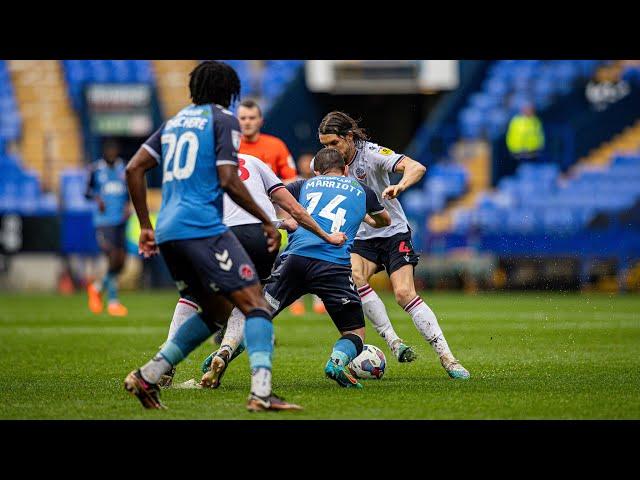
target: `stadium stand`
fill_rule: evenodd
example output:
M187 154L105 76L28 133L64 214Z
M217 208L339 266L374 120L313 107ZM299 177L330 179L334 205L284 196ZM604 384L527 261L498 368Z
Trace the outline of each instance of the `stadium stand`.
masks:
M60 62L53 60L8 60L7 65L10 72L18 106L22 119L22 133L19 145L20 155L25 167L39 174L41 186L47 191L56 191L60 171L71 166L80 165L82 154L81 145L82 133L77 116L71 106Z
M473 207L457 209L453 215L453 232L464 233L474 230L495 233L565 233L576 232L587 227L597 214L618 212L631 207L640 196L640 138L636 137L636 148L634 152L617 153L612 156L608 165L599 165L595 169L592 162L585 160L567 176L562 175L556 164L522 164L514 176L502 178L495 191L482 193Z
M304 60L223 60L236 70L240 78L242 87L241 93L241 97L251 97L257 100L261 105L263 112L267 112L274 103L282 94L286 90L287 86L304 65Z
M153 68L157 75L157 83L159 99L162 106L163 117L167 118L174 115L185 106L185 100L188 100L188 92L189 74L197 64L197 61L191 60L153 60Z
M543 110L551 105L557 98L570 92L575 79L591 77L601 62L597 60L502 60L492 64L480 91L470 96L466 107L460 113L458 119L461 137L470 139L485 138L495 138L504 133L510 119L525 102L532 102L538 110Z
M0 153L0 169L3 173L3 179L0 183L0 214L44 215L56 215L58 204L55 194L42 192L38 175L32 171L24 168L18 156Z
M2 151L8 142L18 140L21 130L21 117L17 105L13 87L7 65L5 60L0 60L0 151Z
M155 77L152 62L148 60L62 60L69 95L76 110L80 108L83 89L87 83L154 83Z

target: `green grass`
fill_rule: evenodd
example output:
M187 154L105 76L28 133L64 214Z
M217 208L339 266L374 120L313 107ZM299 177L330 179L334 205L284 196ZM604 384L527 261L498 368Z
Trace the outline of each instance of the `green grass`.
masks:
M172 292L124 294L123 300L131 312L125 320L89 314L83 295L71 296L0 294L0 419L455 419L640 419L640 296L624 296L532 293L526 294L486 294L475 296L424 292L423 296L438 316L452 350L473 375L469 382L449 380L433 353L414 328L409 317L388 296L384 297L397 332L409 343L416 346L420 359L410 364L398 364L372 328L368 329L368 341L384 349L389 363L383 380L364 382L364 390L342 389L323 376L323 367L338 333L328 317L310 313L305 318L295 318L286 313L275 319L277 342L274 365L275 392L306 407L304 413L250 414L243 409L249 386L247 357L243 354L229 369L219 390L170 390L162 392L167 411L145 411L136 400L125 393L122 386L125 374L150 359L164 339L177 296ZM199 364L213 346L206 342L178 367L176 383L199 377Z

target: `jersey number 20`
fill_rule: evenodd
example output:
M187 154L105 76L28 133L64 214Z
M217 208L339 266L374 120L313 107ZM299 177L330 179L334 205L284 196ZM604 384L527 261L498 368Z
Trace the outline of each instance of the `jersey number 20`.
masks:
M178 138L174 133L163 134L161 137L161 143L167 145L166 154L164 157L163 176L163 183L175 180L181 180L189 178L194 172L199 145L199 141L197 135L190 131L186 131ZM183 166L180 166L182 153L186 145L186 159Z
M320 217L328 219L332 221L331 230L332 233L337 233L346 221L346 210L343 208L337 208L335 214L333 211L338 205L346 199L346 197L342 195L336 195L318 214ZM313 192L307 194L307 199L309 202L307 209L308 213L312 214L319 202L323 194L322 192Z

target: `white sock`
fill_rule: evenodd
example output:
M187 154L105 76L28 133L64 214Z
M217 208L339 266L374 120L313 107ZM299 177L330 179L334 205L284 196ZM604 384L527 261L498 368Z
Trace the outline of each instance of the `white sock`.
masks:
M168 336L167 338L170 339L173 337L181 325L189 318L196 313L197 313L199 308L197 304L181 297L175 308L170 326Z
M143 366L140 370L142 376L144 380L150 383L155 384L159 381L161 376L166 373L170 371L172 368L171 364L164 359L161 355L157 355L153 359Z
M251 393L258 396L263 397L267 397L271 395L271 370L264 368L258 368L252 372L251 387Z
M435 315L429 307L422 300L418 295L403 308L410 315L414 324L422 335L431 345L439 357L445 354L452 355L446 340Z
M242 341L244 335L245 317L238 308L234 308L228 320L226 331L221 343L221 349L228 349L230 356L236 350Z
M362 302L363 311L366 316L371 322L378 333L387 343L392 350L392 346L399 338L392 326L383 302L374 290L367 284L357 289Z

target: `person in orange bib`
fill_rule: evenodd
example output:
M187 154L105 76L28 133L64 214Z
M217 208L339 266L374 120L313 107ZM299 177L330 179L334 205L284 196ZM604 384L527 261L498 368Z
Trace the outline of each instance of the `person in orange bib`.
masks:
M245 100L240 103L237 115L240 125L242 135L239 153L251 155L257 157L270 166L273 172L286 184L297 179L297 173L294 161L285 143L280 139L274 136L262 133L260 130L265 122L259 105L254 100Z

